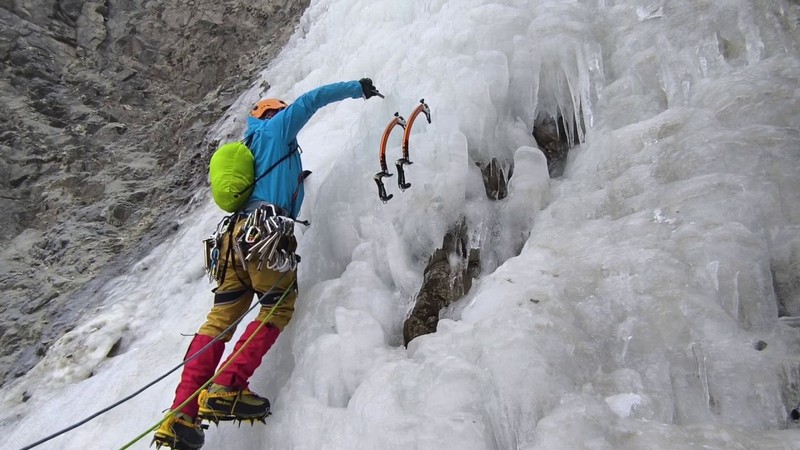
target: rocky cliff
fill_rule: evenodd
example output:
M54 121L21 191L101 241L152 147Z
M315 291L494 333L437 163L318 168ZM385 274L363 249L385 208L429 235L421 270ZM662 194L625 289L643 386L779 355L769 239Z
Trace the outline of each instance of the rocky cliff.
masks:
M47 350L49 343L64 333L83 310L98 301L91 291L176 229L175 217L192 207L191 196L204 182L210 147L203 135L286 41L309 0L265 0L260 2L196 0L0 0L0 225L0 384L27 371Z

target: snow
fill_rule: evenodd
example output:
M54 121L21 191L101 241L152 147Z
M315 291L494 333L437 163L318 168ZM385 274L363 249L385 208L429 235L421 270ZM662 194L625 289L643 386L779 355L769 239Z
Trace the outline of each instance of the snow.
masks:
M223 138L238 136L248 107L264 94L290 100L321 84L370 76L387 99L349 100L324 108L299 135L310 176L302 216L313 223L300 237L300 295L295 316L252 380L252 388L274 400L268 425L210 427L204 448L345 449L800 448L800 427L789 414L800 402L800 331L800 274L800 37L797 2L728 0L445 1L313 0L290 42L210 133ZM100 291L106 302L57 342L37 367L1 392L0 429L6 448L19 448L62 429L128 395L175 367L211 305L210 286L202 270L202 242L222 215L204 190L196 195L202 206L183 222L178 233ZM466 297L443 311L437 332L402 345L402 324L419 288L427 259L450 225L464 214L473 244L482 246L483 271ZM174 373L136 397L39 448L122 448L155 425L171 402L178 375ZM433 123L415 122L405 193L387 179L391 201L383 205L371 176L378 171L379 136L396 111L408 115L423 97L431 107ZM540 111L581 117L586 124L585 143L571 150L563 178L548 179L545 159L531 135L532 121ZM515 166L506 200L488 201L476 163L493 158ZM388 161L400 156L400 132L390 138ZM147 448L153 433L147 433L129 448ZM272 86L266 94L258 88L265 79Z

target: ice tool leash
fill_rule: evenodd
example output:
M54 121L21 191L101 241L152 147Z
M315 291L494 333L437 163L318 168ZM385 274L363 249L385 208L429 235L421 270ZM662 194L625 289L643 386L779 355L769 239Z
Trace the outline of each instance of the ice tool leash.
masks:
M381 171L372 176L378 187L378 193L379 197L384 204L394 197L392 194L387 194L385 186L382 179L394 175L389 173L386 161L386 147L390 135L393 129L398 125L404 129L402 141L402 157L395 162L398 174L398 186L402 193L412 185L406 182L405 178L404 165L410 165L414 163L409 159L409 143L411 131L415 120L421 113L425 115L428 123L431 124L431 119L430 108L422 98L419 105L412 112L407 121L395 111L394 117L387 126L382 137L380 146L379 159Z

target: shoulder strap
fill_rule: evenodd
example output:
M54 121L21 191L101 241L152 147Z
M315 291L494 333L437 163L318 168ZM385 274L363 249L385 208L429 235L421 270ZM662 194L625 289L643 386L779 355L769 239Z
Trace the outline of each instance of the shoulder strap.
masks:
M276 167L292 155L296 150L292 149L290 149L290 151L279 159L279 160L274 163L261 175L257 177L253 183L253 185L267 175Z
M236 194L237 197L247 191L255 185L259 181L267 175L280 164L291 156L297 149L290 149L287 153L269 167L263 174L259 175L256 179L240 192ZM250 140L245 140L245 146Z

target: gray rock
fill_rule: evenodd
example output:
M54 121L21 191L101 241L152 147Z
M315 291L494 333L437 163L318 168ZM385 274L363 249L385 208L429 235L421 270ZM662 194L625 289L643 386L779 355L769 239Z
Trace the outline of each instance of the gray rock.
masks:
M481 169L486 194L489 199L494 200L500 200L504 198L508 195L508 189L507 184L513 173L513 164L508 170L508 175L497 159L493 157L489 164L476 163Z
M580 143L580 136L584 136L584 132L578 130L586 130L582 120L577 124L575 118L570 119L570 124L565 123L564 117L559 113L555 118L548 113L540 111L535 119L533 129L533 135L539 147L546 156L549 174L553 178L559 177L563 174L569 149ZM582 110L579 115L582 117Z
M285 42L308 1L269 0L261 2L195 0L188 15L186 2L171 0L120 2L64 0L0 0L0 208L0 265L2 269L0 325L0 384L28 370L46 351L47 346L72 327L84 309L98 306L103 297L94 294L104 281L140 258L144 253L176 230L166 212L179 213L194 206L185 202L198 187L204 185L209 146L203 135Z
M418 336L435 332L439 319L440 311L467 293L471 287L473 278L478 276L480 269L480 261L478 249L468 249L467 243L468 239L466 221L463 219L452 226L444 236L442 247L435 250L428 263L424 272L423 283L417 296L416 303L409 316L404 323L403 332L405 345Z

